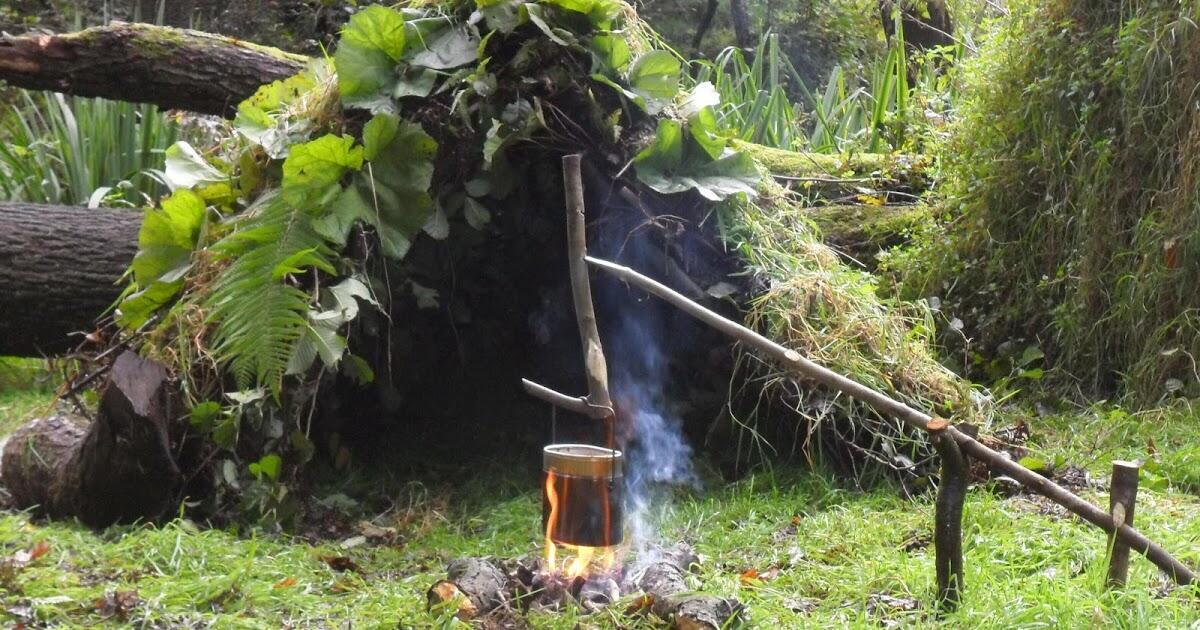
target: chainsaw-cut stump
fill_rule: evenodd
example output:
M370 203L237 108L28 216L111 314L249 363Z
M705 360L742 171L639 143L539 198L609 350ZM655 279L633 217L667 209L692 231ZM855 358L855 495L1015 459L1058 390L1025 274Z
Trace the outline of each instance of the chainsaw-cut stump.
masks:
M174 389L164 366L126 351L115 359L100 401L96 420L89 424L81 418L61 414L34 420L17 429L4 447L0 475L17 508L34 508L55 518L76 517L91 527L104 527L115 523L158 518L173 510L181 478L171 447L171 423L175 417Z

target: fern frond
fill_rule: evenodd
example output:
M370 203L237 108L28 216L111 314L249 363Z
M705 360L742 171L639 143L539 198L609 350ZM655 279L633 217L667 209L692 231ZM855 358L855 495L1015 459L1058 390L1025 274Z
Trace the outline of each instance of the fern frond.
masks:
M278 393L295 346L305 333L311 294L296 285L293 276L310 268L334 272L329 256L333 253L311 226L312 218L306 210L294 208L277 195L272 195L244 218L242 224L213 247L217 256L233 261L219 276L207 301L210 310L209 321L215 324L213 351L218 360L227 365L241 388L265 386Z

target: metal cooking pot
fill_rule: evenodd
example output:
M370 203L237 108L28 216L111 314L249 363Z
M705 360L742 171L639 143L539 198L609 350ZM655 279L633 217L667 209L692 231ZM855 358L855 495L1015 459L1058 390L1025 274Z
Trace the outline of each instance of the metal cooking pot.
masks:
M555 543L592 547L608 547L621 543L623 536L623 454L618 450L583 444L553 444L545 447L543 455L543 527ZM551 501L551 491L555 500Z

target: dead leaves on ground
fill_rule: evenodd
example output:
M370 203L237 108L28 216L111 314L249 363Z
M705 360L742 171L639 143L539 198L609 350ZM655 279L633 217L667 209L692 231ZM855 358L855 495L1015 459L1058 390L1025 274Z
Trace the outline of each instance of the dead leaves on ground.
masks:
M16 578L22 570L51 551L51 546L47 540L40 540L32 545L29 549L22 549L17 551L11 556L0 561L0 586L5 590L13 592L20 592L20 588Z
M115 618L123 621L128 619L131 612L143 602L136 590L117 590L108 592L102 597L97 599L94 606L97 613L106 620Z

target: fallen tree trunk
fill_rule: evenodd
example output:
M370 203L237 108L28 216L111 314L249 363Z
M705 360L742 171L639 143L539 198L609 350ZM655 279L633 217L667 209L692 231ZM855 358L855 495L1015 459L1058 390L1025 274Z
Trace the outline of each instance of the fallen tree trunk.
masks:
M788 151L734 139L730 144L734 149L747 153L778 180L829 186L840 185L853 188L872 188L886 191L903 189L912 194L922 192L929 187L928 172L930 159L923 155L869 153L833 154Z
M908 230L918 225L928 212L927 207L913 204L875 205L839 205L807 207L806 214L819 228L824 241L840 253L864 264L869 268L873 267L877 253L905 243Z
M142 358L133 352L124 352L115 360L99 406L97 419L89 424L79 418L59 415L34 420L15 430L4 447L0 475L17 508L33 508L54 518L75 517L92 527L104 527L114 523L157 518L171 511L173 498L180 482L180 471L171 453L169 424L174 416L173 384L169 380L167 370L159 364Z
M166 109L175 109L232 117L238 103L254 93L260 85L291 76L303 69L309 58L271 48L203 32L142 24L115 24L62 35L0 36L0 79L16 87L133 102L152 103Z
M121 292L117 283L137 251L137 236L142 217L139 211L22 204L0 204L0 307L0 355L36 356L62 352L79 344L83 340L71 333L92 330L97 317L112 305Z

